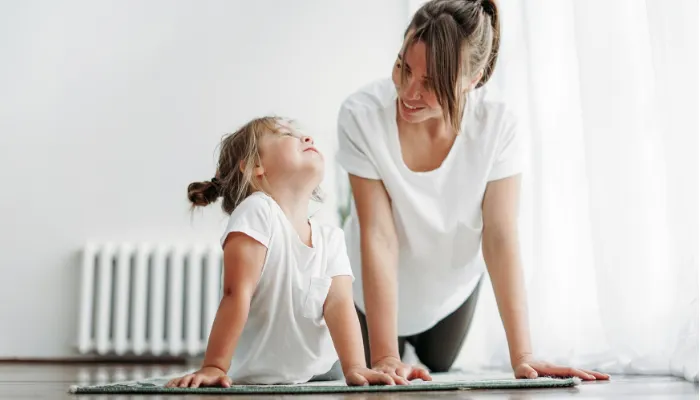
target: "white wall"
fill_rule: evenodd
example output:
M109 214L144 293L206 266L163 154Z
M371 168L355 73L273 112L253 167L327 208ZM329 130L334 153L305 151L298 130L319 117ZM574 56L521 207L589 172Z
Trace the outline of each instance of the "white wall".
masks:
M0 1L0 182L0 357L46 358L75 356L75 344L79 249L86 240L216 241L224 217L218 207L190 216L185 191L188 182L210 178L214 172L214 149L221 136L256 115L271 113L297 118L315 132L321 149L330 157L335 147L335 117L341 100L367 81L389 75L406 21L405 0L188 1L184 0L54 1ZM334 161L329 157L324 186L331 199L321 212L325 220L335 220Z

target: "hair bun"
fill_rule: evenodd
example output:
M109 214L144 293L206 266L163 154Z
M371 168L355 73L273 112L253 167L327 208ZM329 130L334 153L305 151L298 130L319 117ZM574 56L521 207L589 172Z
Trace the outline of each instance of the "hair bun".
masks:
M203 207L215 202L220 196L220 185L217 179L213 179L213 181L198 182L194 182L188 185L188 198L194 207L198 206Z
M481 5L483 9L489 16L493 17L496 11L496 5L494 1L495 0L481 0Z

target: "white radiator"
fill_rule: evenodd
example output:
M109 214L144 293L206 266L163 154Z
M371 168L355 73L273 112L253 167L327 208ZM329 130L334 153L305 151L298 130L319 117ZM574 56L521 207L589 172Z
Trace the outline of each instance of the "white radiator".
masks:
M83 249L79 313L78 348L80 353L96 353L100 355L165 355L176 356L201 354L205 350L208 336L220 300L222 268L222 252L220 246L188 245L161 245L114 243L95 244L90 242Z

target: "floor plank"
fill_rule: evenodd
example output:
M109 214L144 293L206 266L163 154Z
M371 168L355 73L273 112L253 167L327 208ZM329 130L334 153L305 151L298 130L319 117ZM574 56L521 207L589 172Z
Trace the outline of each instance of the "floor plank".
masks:
M9 362L0 364L0 399L76 399L80 400L101 399L146 399L150 400L167 399L176 399L181 400L223 398L237 399L252 398L256 400L272 399L281 400L303 400L307 399L342 400L387 400L427 398L444 400L461 399L506 399L573 398L600 399L639 398L657 397L667 399L698 399L698 385L674 377L640 376L614 376L611 382L584 383L576 388L562 389L492 390L473 390L457 392L403 393L358 394L338 395L248 396L207 396L191 395L161 396L155 395L143 396L73 395L67 392L71 384L97 384L111 382L118 380L128 380L173 373L187 369L184 365L151 364L147 365L127 364L54 364ZM482 379L486 376L497 378L492 374L471 374L469 379Z

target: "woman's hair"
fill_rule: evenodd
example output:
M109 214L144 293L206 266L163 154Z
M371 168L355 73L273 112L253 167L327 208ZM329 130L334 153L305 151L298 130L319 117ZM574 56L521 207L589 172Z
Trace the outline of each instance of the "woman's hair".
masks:
M459 130L464 105L461 96L461 77L466 76L472 79L483 69L483 76L476 87L480 87L488 81L494 70L499 50L500 26L497 6L494 0L431 0L423 5L414 15L405 33L406 45L402 51L404 60L407 47L419 41L425 42L426 48L427 75L431 78L431 88L435 93L438 101L445 113L446 119L457 132ZM402 62L401 78L405 80L406 70Z
M222 208L229 215L248 196L256 191L263 191L262 187L254 177L254 169L261 164L259 144L262 136L266 134L276 134L280 132L280 123L289 120L279 117L272 117L268 116L255 119L249 122L232 134L224 136L220 145L220 151L216 175L210 181L194 182L188 185L188 198L193 207L204 207L216 201L219 197L223 197ZM320 189L316 189L313 194L313 199L321 201Z

